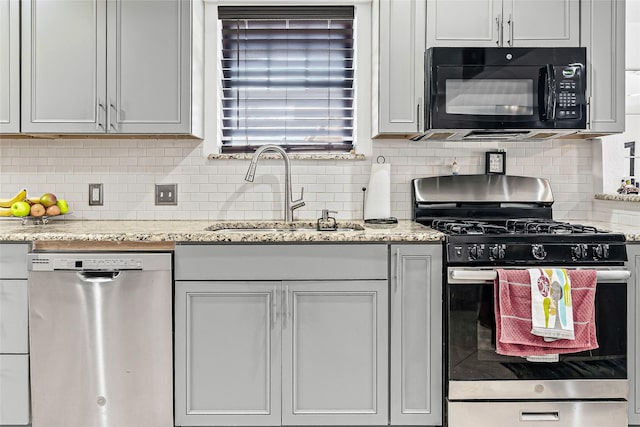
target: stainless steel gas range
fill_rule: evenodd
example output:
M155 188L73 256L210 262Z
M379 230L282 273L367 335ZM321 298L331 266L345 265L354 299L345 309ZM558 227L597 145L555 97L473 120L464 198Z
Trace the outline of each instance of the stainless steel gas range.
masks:
M627 281L630 273L624 269L626 250L624 235L577 224L552 220L553 196L549 182L543 179L501 175L460 175L423 178L412 180L413 215L416 221L444 232L443 276L444 400L445 425L452 427L482 426L503 427L524 426L627 427ZM496 299L499 293L494 282L499 270L555 269L562 271L595 270L596 283L593 308L597 349L559 354L555 361L532 361L525 357L497 354Z

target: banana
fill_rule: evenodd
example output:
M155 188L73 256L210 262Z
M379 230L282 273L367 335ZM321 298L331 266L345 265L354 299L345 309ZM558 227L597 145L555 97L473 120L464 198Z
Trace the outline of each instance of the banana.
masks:
M10 199L4 199L0 198L0 207L7 208L8 208L14 203L18 201L22 201L25 200L27 194L27 190L26 189L22 189L21 191L12 198ZM7 215L1 215L4 216L9 216Z
M0 207L0 217L7 217L11 216L11 210L8 208L6 208Z

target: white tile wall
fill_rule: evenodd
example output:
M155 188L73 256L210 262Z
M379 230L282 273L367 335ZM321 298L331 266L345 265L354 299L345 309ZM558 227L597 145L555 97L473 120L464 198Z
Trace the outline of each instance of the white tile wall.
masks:
M25 186L34 197L49 191L68 201L75 217L90 219L280 219L282 215L282 162L278 160L260 160L254 184L243 181L249 160L207 160L202 152L202 142L190 140L125 140L47 139L1 139L0 144L0 197L9 197ZM593 184L591 172L592 153L589 141L503 142L414 142L402 140L374 140L372 158L364 161L328 160L292 160L293 186L295 196L304 185L306 206L296 211L297 219L316 219L323 208L338 211L341 219L361 218L362 212L362 187L368 183L371 162L382 154L391 165L392 215L403 220L411 217L409 180L416 177L450 174L449 166L456 157L461 174L484 173L484 151L503 147L507 154L507 170L509 174L550 178L555 199L554 218L591 219ZM178 206L154 206L154 187L154 183L178 183ZM88 183L104 183L104 207L88 206Z
M605 200L593 200L593 212L592 216L593 220L607 222L605 223L635 227L640 227L640 203L634 202L613 201Z

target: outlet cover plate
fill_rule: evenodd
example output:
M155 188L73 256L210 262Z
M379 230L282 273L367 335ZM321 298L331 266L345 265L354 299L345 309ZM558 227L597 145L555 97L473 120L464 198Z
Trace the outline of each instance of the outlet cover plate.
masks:
M177 184L156 184L155 189L155 205L177 205Z
M91 206L103 206L103 183L89 183L89 193L88 204Z

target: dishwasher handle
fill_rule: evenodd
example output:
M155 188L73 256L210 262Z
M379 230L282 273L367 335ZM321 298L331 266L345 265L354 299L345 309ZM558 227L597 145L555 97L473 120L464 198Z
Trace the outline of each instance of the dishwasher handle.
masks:
M122 271L80 271L76 273L79 278L84 282L95 283L104 283L113 281L117 279L120 275Z

